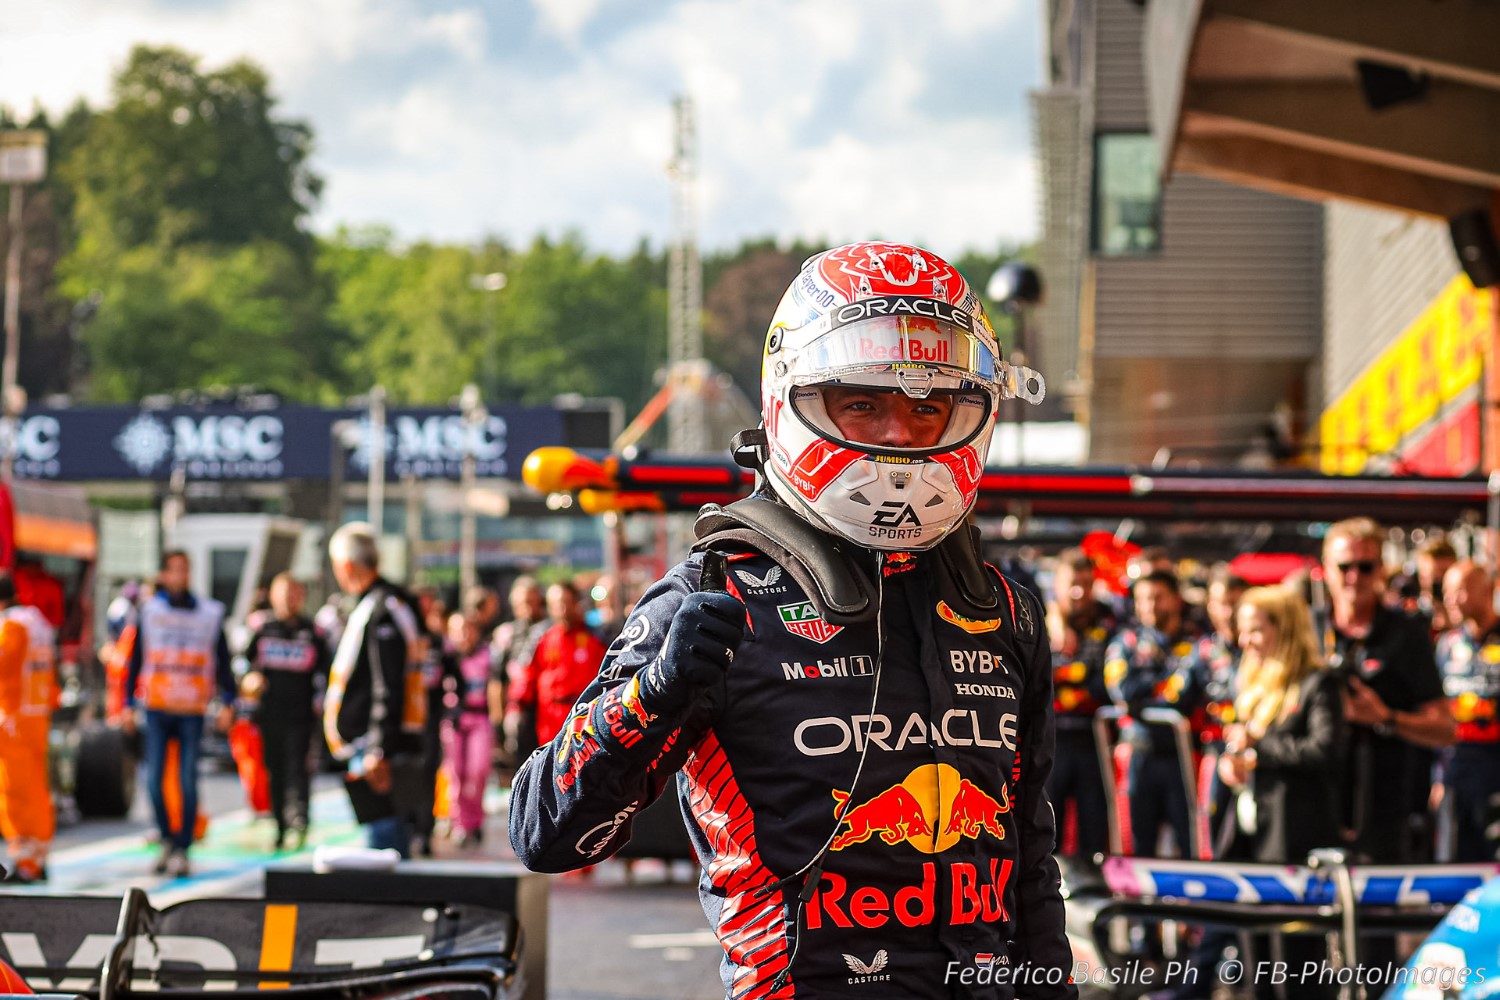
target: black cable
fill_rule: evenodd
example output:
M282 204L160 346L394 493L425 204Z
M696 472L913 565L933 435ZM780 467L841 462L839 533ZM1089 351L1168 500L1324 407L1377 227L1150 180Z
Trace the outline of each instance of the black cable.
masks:
M762 899L800 877L805 876L798 898L793 931L794 935L793 948L786 965L772 982L768 995L773 995L785 985L799 952L803 937L802 925L805 908L815 894L823 876L822 860L829 851L845 820L845 811L853 806L855 793L867 759L871 741L866 737L847 797L839 811L833 828L821 847L807 863L795 872L757 889L753 898ZM883 591L885 556L882 552L876 564L877 600L877 647L872 685L872 693L868 717L873 718L878 700L884 648Z

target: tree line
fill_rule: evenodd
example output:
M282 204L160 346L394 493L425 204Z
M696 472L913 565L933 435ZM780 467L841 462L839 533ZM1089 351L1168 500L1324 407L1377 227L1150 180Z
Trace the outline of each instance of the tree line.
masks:
M49 132L49 177L26 191L20 380L33 401L62 392L81 402L133 402L152 394L252 386L298 402L330 404L382 383L396 404L444 403L473 381L491 403L541 404L561 393L619 397L633 414L656 389L667 351L667 252L642 242L630 255L591 252L580 234L540 235L523 247L492 238L479 245L403 242L387 228L368 226L314 236L307 224L324 184L310 164L315 140L311 126L279 115L266 72L247 60L208 70L195 55L173 48L138 46L115 76L108 105L96 108L80 102L55 121L40 111L26 121L0 107L0 127L43 128ZM762 338L779 295L817 245L765 238L704 255L704 352L754 401L757 397ZM1015 248L965 254L955 263L978 289ZM483 275L504 273L504 290L486 288ZM1005 340L1008 325L991 310Z

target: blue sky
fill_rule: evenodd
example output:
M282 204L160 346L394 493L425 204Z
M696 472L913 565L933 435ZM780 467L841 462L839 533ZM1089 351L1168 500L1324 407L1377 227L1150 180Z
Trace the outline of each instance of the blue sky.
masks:
M1035 232L1036 212L1026 93L1040 82L1039 0L50 0L12 5L0 27L0 102L24 113L35 103L59 111L80 96L103 103L111 74L135 43L173 44L201 54L209 67L246 55L268 69L283 114L310 122L318 139L314 165L327 181L315 228L383 223L408 240L472 241L494 233L514 242L573 229L597 250L625 252L643 238L660 247L670 232L671 101L678 92L693 96L699 123L698 231L704 247L726 247L760 235L836 242L875 236L908 239L948 254L1027 239Z

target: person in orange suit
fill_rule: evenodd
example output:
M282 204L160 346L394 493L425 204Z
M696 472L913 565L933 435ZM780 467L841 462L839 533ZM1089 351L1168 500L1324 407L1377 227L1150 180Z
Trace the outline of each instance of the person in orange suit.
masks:
M10 880L30 883L46 878L46 860L55 826L47 760L50 717L55 700L54 629L35 607L17 604L15 582L8 573L0 574L0 832L8 844Z

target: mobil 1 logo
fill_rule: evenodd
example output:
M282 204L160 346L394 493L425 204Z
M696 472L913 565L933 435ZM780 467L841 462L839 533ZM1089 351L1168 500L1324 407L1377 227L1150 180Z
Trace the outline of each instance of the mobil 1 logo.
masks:
M812 662L796 661L792 662L782 661L784 679L791 680L819 679L841 677L864 677L873 675L873 659L866 655L835 656L827 660L820 658Z

